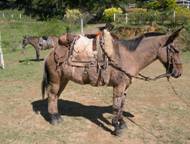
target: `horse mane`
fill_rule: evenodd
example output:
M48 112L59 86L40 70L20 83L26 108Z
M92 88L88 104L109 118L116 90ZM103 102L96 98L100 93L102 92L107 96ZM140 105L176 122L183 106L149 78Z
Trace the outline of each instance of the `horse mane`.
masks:
M157 36L165 35L167 33L155 32L149 32L142 34L146 37L150 37Z
M88 38L92 38L90 39L94 38L93 39L97 37L98 34L85 34L84 36ZM111 36L115 39L118 40L119 38L117 35L110 32Z
M152 37L156 36L160 36L165 35L165 33L155 32L148 32L146 33L145 33L135 38L127 40L119 40L120 43L128 48L129 51L135 51L139 45L143 38Z
M132 39L126 40L119 40L119 43L123 45L128 48L129 51L135 51L138 46L144 37L144 35L142 35L140 36Z

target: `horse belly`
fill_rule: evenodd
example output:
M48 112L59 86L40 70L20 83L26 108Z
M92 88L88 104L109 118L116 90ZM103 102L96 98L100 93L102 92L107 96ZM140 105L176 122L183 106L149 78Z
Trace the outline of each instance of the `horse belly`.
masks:
M83 78L84 68L80 67L70 66L64 66L63 71L64 77L74 82L81 84L85 84L83 79L85 78Z
M101 86L106 85L108 84L110 79L109 70L107 69L102 71L100 75L97 71L97 69L96 67L92 67L86 68L82 67L68 66L69 65L65 66L64 67L63 69L64 77L74 82L81 84L89 84L93 86Z
M108 68L103 70L102 68L102 70L98 72L98 69L95 67L91 68L88 70L88 72L89 80L91 85L94 86L101 86L108 85L108 84L110 80L110 72L109 74L110 70Z

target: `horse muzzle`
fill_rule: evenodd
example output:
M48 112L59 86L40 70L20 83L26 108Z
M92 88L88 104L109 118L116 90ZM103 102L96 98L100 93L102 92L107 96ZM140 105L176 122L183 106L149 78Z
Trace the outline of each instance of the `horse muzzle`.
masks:
M171 76L175 78L179 78L182 74L180 71L174 70L173 70L171 74Z

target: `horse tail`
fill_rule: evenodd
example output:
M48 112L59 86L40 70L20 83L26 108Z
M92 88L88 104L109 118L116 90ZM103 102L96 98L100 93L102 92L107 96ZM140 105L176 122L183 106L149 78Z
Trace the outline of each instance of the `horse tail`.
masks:
M48 80L49 82L48 77L48 71L47 67L46 60L44 61L44 65L43 78L41 84L42 100L43 99L45 98L45 92L48 86L49 83Z

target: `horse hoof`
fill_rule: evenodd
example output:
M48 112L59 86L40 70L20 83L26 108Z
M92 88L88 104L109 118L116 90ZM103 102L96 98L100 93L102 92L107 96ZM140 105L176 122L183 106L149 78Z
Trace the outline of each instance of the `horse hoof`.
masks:
M63 119L59 113L57 116L57 120L59 124L60 123L64 120Z
M50 124L55 125L56 125L63 121L63 118L59 115L61 114L55 113L57 114L50 114Z
M121 129L116 129L113 131L113 135L117 136L121 136L123 132L123 130Z
M127 123L121 123L120 125L120 129L124 129L128 128L126 124Z
M57 125L59 122L55 119L54 119L50 121L50 124L55 125Z

